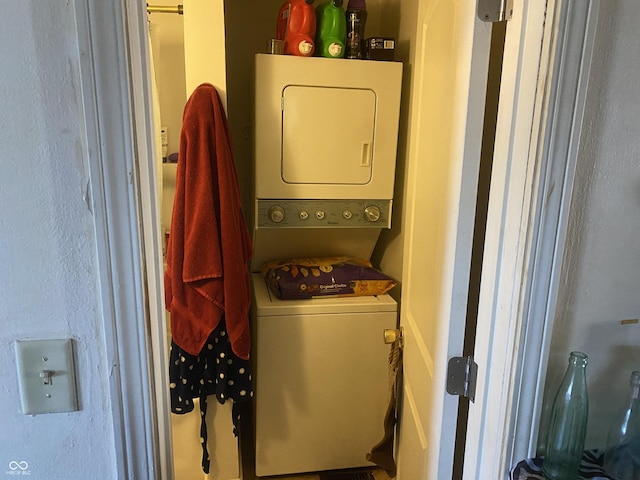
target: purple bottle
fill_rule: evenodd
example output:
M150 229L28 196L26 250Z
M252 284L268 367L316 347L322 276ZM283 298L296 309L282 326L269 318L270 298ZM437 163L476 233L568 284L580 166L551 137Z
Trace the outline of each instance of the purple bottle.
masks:
M354 59L360 59L364 58L365 50L365 28L367 16L366 5L366 0L349 0L346 12L346 39L345 58Z

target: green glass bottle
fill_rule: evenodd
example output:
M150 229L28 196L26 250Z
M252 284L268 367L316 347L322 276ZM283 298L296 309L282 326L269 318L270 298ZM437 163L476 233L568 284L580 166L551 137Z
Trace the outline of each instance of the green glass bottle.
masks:
M635 371L631 373L630 384L630 394L624 406L615 418L608 435L606 452L604 458L604 469L613 480L640 480L640 371Z
M584 449L588 412L588 403L585 371L588 359L587 355L581 352L571 352L569 357L568 366L561 384L556 394L552 407L547 437L547 449L543 464L543 472L546 478L553 480L575 480L579 478L579 469Z

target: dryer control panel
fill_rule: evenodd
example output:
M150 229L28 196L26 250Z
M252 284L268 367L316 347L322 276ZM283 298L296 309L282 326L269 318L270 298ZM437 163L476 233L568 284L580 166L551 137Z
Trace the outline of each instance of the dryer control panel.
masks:
M256 204L257 219L256 223L258 228L321 228L325 227L336 228L344 227L353 228L390 228L391 224L390 216L392 200L309 200L287 199L257 199Z

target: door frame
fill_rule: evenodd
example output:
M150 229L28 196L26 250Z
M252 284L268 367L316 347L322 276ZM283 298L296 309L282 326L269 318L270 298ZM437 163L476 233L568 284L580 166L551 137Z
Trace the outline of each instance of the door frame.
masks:
M538 138L544 116L545 86L548 72L553 34L553 22L548 21L560 0L525 0L514 6L512 18L507 22L500 89L481 275L474 357L478 367L475 402L469 405L463 475L463 479L504 478L511 464L505 449L511 431L510 419L514 390L513 379L519 347L519 332L526 319L523 313L523 289L532 252L528 246L537 232L530 213L538 206L531 200L536 197L540 159L538 151Z
M519 55L505 55L494 164L499 166L493 173L487 231L502 231L498 243L486 249L483 264L491 266L488 271L483 271L478 318L493 318L487 328L478 328L475 356L478 365L493 365L484 375L480 372L478 377L476 403L470 409L464 479L503 478L507 470L523 458L535 457L547 362L568 223L568 217L596 25L599 0L573 3L569 0L549 0L546 11L533 0L522 3L523 9L514 11L514 21L524 13L548 19L541 24L535 21L529 26L546 28L542 45L536 45L536 33L523 30ZM538 73L525 63L522 69L512 69L528 55L535 55L536 50L543 52ZM527 168L509 166L507 159L526 158ZM510 101L503 103L503 93L521 101ZM510 124L513 130L508 138ZM522 148L518 156L518 143Z
M144 4L133 0L106 2L99 0L76 0L75 6L90 175L107 352L111 366L110 391L118 478L172 479L170 424L166 364L161 358L163 319L160 237L155 189L152 121ZM499 129L496 140L501 189L493 191L491 201L500 206L488 221L490 228L517 227L485 254L497 268L486 274L481 293L480 314L494 318L492 329L482 332L476 344L476 357L492 365L490 372L480 372L476 404L469 421L469 447L465 454L466 478L501 478L496 468L532 451L536 428L528 414L541 411L537 399L531 407L520 403L526 372L518 368L519 361L539 357L548 340L566 229L566 216L571 190L580 123L593 34L593 14L584 29L560 27L555 42L574 45L554 60L554 66L549 72L545 66L531 78L521 62L531 67L536 41L540 42L541 10L530 0L520 3L513 15L522 22L513 30L519 46L505 60L505 69L515 74L508 86L512 100L508 110L501 106L499 114L523 143L527 135L529 166L514 177L507 161L516 152ZM575 62L580 57L580 69L573 81L579 94L569 104L557 93L570 86L550 86L545 80L571 76L559 68ZM562 189L557 189L557 212L544 211L545 196L557 180L562 178ZM544 312L543 334L536 340L529 329L540 312ZM570 111L569 132L553 123L569 105ZM557 145L568 138L567 156L550 163ZM532 432L526 445L508 439L525 429ZM514 200L513 191L525 192L522 182L531 182L530 198L522 195ZM524 105L543 93L550 102ZM543 382L545 368L541 366L536 375L536 387ZM543 289L540 272L546 268L549 288ZM586 8L596 8L599 0L591 0ZM519 17L519 7L531 17ZM536 152L538 145L544 145L541 156ZM560 6L571 2L555 0Z
M155 155L147 34L144 28L145 3L132 0L106 2L99 0L75 0L73 4L76 20L82 108L85 119L85 139L94 224L102 311L109 375L110 406L114 439L115 471L117 478L173 479L167 362L160 359L167 354L164 345L164 307L160 297L163 290L161 274L162 258L158 209L155 201L156 189L154 161Z
M527 0L515 9L512 21L522 22L525 14L529 18L521 30L507 28L506 43L513 42L521 47L505 50L487 230L501 232L498 243L486 243L483 264L490 267L482 273L478 317L479 325L475 350L475 359L479 365L492 365L484 372L479 372L475 405L470 406L464 474L465 479L502 478L517 461L535 456L547 362L566 236L571 198L599 1L573 2L569 0L548 0L546 8L534 0ZM526 56L541 58L537 72ZM521 157L526 167L514 163Z
M524 321L522 293L532 252L529 247L537 226L531 222L538 179L539 165L542 161L538 153L538 140L544 115L544 86L547 79L553 33L553 11L558 1L522 1L514 10L512 19L507 23L501 80L490 191L479 297L477 331L474 356L479 368L475 403L469 406L463 479L502 478L511 465L505 450L510 433L511 405L514 393L513 378L519 346L519 332Z
M523 277L523 299L521 309L523 317L517 339L519 343L514 355L509 410L510 416L503 457L512 465L522 459L536 456L539 427L550 345L554 322L567 234L569 227L568 222L589 78L599 10L600 0L588 0L581 2L562 0L557 3L554 22L557 26L545 89L544 109L538 141L540 154L538 177L531 210L532 236L530 240L527 271Z

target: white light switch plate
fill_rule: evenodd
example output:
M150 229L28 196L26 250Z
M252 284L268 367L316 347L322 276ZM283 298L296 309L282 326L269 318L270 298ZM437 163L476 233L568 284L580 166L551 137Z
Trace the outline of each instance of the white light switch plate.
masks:
M15 341L15 347L21 400L23 413L31 415L46 413L68 412L78 410L73 354L72 339L62 339L60 340L49 340Z

